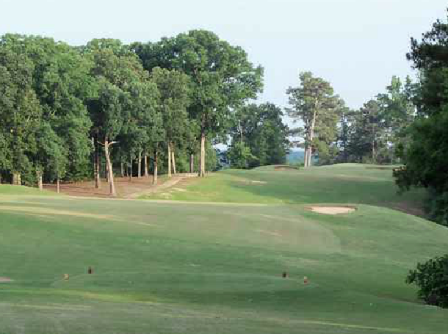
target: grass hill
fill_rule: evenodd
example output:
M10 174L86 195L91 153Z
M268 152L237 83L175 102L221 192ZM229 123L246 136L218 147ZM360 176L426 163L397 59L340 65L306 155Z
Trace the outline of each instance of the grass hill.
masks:
M424 219L395 210L417 210L422 193L414 192L401 197L396 194L390 171L379 169L375 166L340 165L306 170L286 170L270 167L247 171L231 171L216 173L202 180L190 179L146 200L110 200L41 195L25 188L0 187L0 333L74 333L301 333L305 334L338 333L352 334L375 333L444 333L448 325L448 311L424 305L417 300L415 288L404 283L405 275L417 262L445 253L448 248L448 230ZM351 204L357 209L354 213L332 216L311 212L307 209L310 204ZM87 274L87 266L93 266L94 274ZM309 284L303 284L303 276L309 277ZM285 270L290 278L280 277ZM67 272L69 280L62 279Z

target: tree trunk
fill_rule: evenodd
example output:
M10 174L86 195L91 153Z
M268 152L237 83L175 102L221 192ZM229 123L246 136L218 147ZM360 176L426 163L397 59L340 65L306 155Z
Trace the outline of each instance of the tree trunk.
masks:
M106 182L109 183L110 183L108 168L108 164L106 162L105 166L105 170Z
M306 143L305 145L304 160L304 168L308 167L308 153L309 153L308 149L308 145Z
M104 145L106 162L108 174L108 178L110 187L110 195L114 197L116 196L116 192L114 182L113 175L113 171L111 162L110 157L109 146L111 145L107 139L106 137Z
M373 139L372 142L372 153L371 151L372 157L372 162L375 163L376 159L375 144L375 139Z
M311 145L308 149L307 159L308 159L307 163L307 167L311 167L312 165L312 147Z
M38 182L38 188L41 192L43 189L43 173L40 171L36 171L37 178Z
M19 172L13 172L13 176L12 183L14 185L21 185L21 173Z
M154 152L154 163L153 170L153 185L157 185L158 177L158 153L156 149Z
M101 188L100 169L100 158L99 149L98 145L95 145L95 167L94 165L95 172L94 170L95 176L95 187L96 189L100 189Z
M310 167L312 164L312 144L314 137L314 132L317 115L317 112L318 104L316 101L315 109L313 113L313 117L311 123L308 136L307 154L306 155L307 161L305 165L305 167Z
M133 166L132 157L130 160L130 170L129 177L129 181L132 182L133 172Z
M171 152L171 145L169 142L167 145L167 150L168 166L168 176L170 179L172 175L171 170L171 157L172 159Z
M59 176L56 181L56 187L57 193L60 193L60 181Z
M203 130L201 134L200 153L200 161L198 177L205 177L205 147L206 137L204 132Z
M141 172L142 168L141 169L142 165L142 160L141 151L139 151L138 158L138 173L137 177L140 178L141 178L142 174Z
M194 154L190 154L190 173L194 173Z
M124 164L122 161L120 164L120 173L122 178L124 178L125 174L124 176L125 173L124 168Z
M173 174L176 175L177 173L176 167L175 154L174 147L172 146L171 152L172 156L172 160Z
M147 153L145 153L144 156L144 175L145 177L149 177L148 159Z

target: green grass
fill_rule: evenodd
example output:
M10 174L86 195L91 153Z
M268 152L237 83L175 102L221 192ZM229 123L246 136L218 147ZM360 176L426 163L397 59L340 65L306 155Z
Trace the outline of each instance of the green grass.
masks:
M41 196L35 193L19 194L0 186L0 276L13 278L14 282L0 284L0 333L74 333L124 333L301 333L305 334L330 333L358 334L369 333L444 333L448 325L448 311L423 305L416 298L415 288L404 283L407 272L418 262L443 253L448 249L448 229L414 216L384 207L396 203L405 203L409 206L422 195L417 192L400 198L395 194L389 171L362 168L358 166L337 166L306 171L278 172L268 168L251 171L232 171L217 174L186 186L187 191L173 191L170 198L187 200L242 203L194 203L157 201L76 199L68 197ZM355 203L358 210L352 214L329 216L308 212L305 207L310 203ZM87 266L94 266L95 275L86 275ZM282 271L289 272L290 279L280 278ZM70 281L62 280L63 273L70 273ZM303 285L303 276L309 276L310 284ZM267 183L250 183L246 180L262 181ZM373 193L366 192L370 183Z
M413 190L402 195L398 195L396 186L392 178L392 170L383 169L379 166L352 164L342 164L333 166L284 171L275 171L273 166L264 167L253 170L229 170L215 174L199 183L195 182L184 187L176 187L168 191L143 197L150 199L166 199L202 202L262 203L275 204L334 203L367 204L385 206L391 208L410 208L417 209L421 208L424 194L421 190Z

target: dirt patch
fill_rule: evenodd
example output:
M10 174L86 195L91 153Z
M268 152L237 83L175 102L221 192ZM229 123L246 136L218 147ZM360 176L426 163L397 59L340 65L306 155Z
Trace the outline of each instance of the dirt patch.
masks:
M5 277L0 277L0 283L4 283L13 282L13 280L9 278Z
M160 190L172 187L180 181L197 176L197 174L183 173L179 173L168 179L165 175L161 175L157 185L152 185L152 176L139 178L135 177L131 179L127 177L115 177L115 184L118 197L122 198L133 199L137 198L140 196L160 191ZM65 183L61 184L60 189L61 193L72 196L106 198L110 198L109 191L109 186L106 180L101 180L101 189L96 189L93 181L85 181L73 183ZM44 190L56 191L56 185L52 184L44 184Z
M276 232L274 232L263 230L257 230L255 231L260 233L269 235L277 237L282 237L282 235Z
M357 210L353 207L339 206L312 206L307 208L309 210L313 212L323 214L330 215L334 215L350 213L351 213Z
M291 166L285 165L276 165L278 166L274 166L274 170L277 171L294 171L298 169L296 168Z

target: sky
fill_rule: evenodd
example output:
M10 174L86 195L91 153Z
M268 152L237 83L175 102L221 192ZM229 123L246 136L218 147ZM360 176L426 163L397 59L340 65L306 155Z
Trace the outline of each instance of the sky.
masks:
M423 32L428 31L435 19L446 19L446 0L223 0L219 1L207 0L106 0L0 0L0 35L7 33L17 33L48 36L75 45L81 45L94 38L116 38L128 43L135 41L157 41L163 36L169 37L193 29L205 29L213 31L221 38L246 50L252 62L265 68L264 91L259 98L260 102L272 102L282 107L288 106L287 87L299 85L298 76L301 71L310 71L330 82L338 95L342 97L351 108L358 108L377 94L383 92L394 74L398 76L414 75L410 64L406 59L411 37L419 38Z

